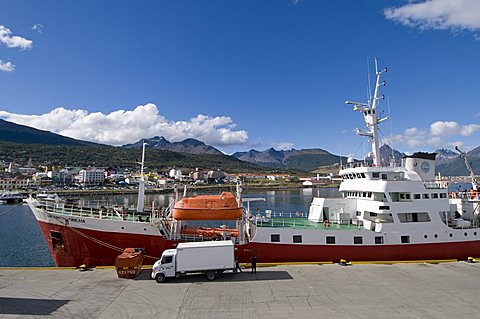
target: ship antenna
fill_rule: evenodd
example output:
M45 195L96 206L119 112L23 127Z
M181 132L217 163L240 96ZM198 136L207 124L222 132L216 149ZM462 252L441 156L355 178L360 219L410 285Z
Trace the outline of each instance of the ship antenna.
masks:
M392 167L397 165L397 163L395 159L394 146L392 142L391 142L393 139L393 127L392 123L393 121L391 119L390 124L390 137L391 151L392 159L390 164ZM388 112L389 116L391 116L390 100L388 96L387 98Z
M368 97L368 104L370 104L372 100L371 89L371 81L370 66L369 59L367 56L367 77L368 93L367 91Z
M138 212L143 212L144 210L144 199L145 195L144 182L145 182L144 175L144 169L145 149L146 144L143 140L142 154L141 169L141 173L138 189L137 211Z
M354 110L362 112L364 116L364 120L368 131L363 131L357 128L356 131L357 135L369 137L372 143L373 163L376 166L380 166L379 145L378 130L378 124L387 119L388 118L378 118L376 114L377 105L379 99L384 99L384 95L379 96L379 86L386 86L386 81L380 82L381 74L387 71L387 67L380 71L378 69L378 65L377 58L375 58L376 81L373 99L370 104L357 102L347 101L344 103L354 105Z

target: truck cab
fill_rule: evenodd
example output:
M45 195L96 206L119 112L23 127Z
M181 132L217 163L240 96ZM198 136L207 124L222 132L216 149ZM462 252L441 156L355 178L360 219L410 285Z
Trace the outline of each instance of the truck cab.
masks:
M167 277L175 277L176 273L175 260L176 262L176 253L177 253L176 249L168 249L163 252L160 260L156 261L152 268L152 279L155 279L158 283L164 282Z

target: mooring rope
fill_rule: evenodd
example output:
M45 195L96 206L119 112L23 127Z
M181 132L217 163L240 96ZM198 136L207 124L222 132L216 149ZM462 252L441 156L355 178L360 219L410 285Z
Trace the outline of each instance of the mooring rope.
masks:
M21 205L19 204L18 204L14 206L5 211L0 214L0 218L13 210L19 206Z
M91 236L84 233L70 226L66 225L66 227L81 236L94 242L98 244L119 252L123 252L124 248L119 247L108 243ZM158 260L160 256L151 256L146 254L145 253L144 258L148 258Z

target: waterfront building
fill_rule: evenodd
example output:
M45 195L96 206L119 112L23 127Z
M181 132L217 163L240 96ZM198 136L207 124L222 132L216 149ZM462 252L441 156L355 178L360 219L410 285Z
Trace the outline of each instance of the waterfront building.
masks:
M99 185L103 183L105 178L104 171L103 169L92 168L88 168L86 169L82 169L76 177L78 183L82 185L88 186L92 186Z
M0 178L0 190L6 190L23 189L27 188L31 186L31 180L26 178L20 177L8 178L4 177L6 178Z

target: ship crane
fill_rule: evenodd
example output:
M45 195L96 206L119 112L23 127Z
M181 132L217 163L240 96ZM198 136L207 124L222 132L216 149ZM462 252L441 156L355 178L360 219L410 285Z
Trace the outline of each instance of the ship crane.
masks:
M462 152L457 146L455 146L455 150L459 152L464 161L468 171L470 174L472 186L473 190L477 191L478 189L478 184L473 170L469 162L468 161L466 153Z

